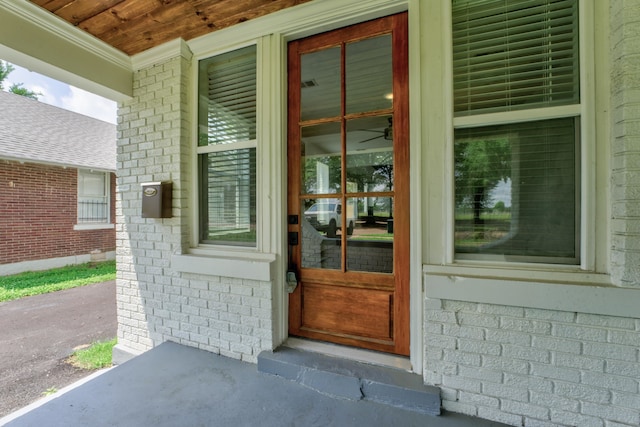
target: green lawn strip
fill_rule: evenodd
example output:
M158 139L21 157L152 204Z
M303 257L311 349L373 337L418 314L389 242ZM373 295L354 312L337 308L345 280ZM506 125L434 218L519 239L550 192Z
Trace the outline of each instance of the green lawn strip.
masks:
M90 347L77 350L73 354L68 360L72 365L82 369L92 370L93 369L99 369L111 366L112 362L112 350L118 340L114 338L108 341L101 341L93 343Z
M393 239L394 235L389 233L381 233L379 234L368 234L356 236L352 236L351 235L350 240L366 240L387 241L393 241Z
M12 300L27 296L31 296L111 280L115 280L115 261L107 261L95 264L89 263L44 271L32 272L28 272L10 276L0 276L0 302Z

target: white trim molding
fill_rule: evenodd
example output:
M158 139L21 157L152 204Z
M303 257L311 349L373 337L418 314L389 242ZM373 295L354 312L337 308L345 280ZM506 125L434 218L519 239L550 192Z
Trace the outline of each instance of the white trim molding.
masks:
M90 230L109 229L113 229L115 228L115 224L111 223L85 223L81 224L75 224L73 228L75 231Z
M226 257L216 257L200 255L174 255L171 260L172 268L177 271L211 276L228 277L268 282L272 280L273 276L272 272L274 262L276 259L276 255L260 254L255 254L255 256L250 258Z
M634 289L609 286L593 286L574 284L541 282L517 280L502 280L494 278L466 277L451 275L439 275L426 273L424 277L425 293L427 298L530 308L611 316L640 318L640 308L638 301L640 290Z
M81 47L103 57L109 61L127 69L130 65L129 56L124 53L101 41L97 38L82 30L70 24L66 21L54 14L30 2L19 0L4 0L0 5L0 10L4 9L17 15L46 30L56 36Z
M116 101L123 101L133 95L131 63L129 56L65 21L57 16L30 2L21 0L3 0L0 4L0 57L6 60L40 73Z
M134 71L136 71L166 62L169 60L180 56L190 61L193 55L187 43L182 39L175 39L173 40L142 52L131 57L131 66Z
M342 0L324 0L305 3L235 25L188 41L189 46L194 53L199 56L210 55L212 47L217 51L223 50L225 46L232 46L247 40L257 39L270 34L277 33L289 40L304 37L380 17L403 11L407 9L408 0L363 0L346 2Z

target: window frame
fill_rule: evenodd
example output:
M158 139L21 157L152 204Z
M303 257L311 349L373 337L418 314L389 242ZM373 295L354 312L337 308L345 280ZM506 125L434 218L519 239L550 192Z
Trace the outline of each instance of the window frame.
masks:
M500 125L519 124L550 119L573 118L580 123L576 137L576 156L574 160L578 171L582 174L583 166L581 155L584 143L584 132L582 127L584 106L583 68L585 64L582 57L584 41L583 31L585 23L581 16L584 5L581 1L577 0L579 37L577 49L578 60L580 64L579 85L581 91L578 95L579 102L567 105L546 107L525 108L508 111L475 114L469 111L465 111L457 117L453 112L452 126L454 135L456 130L463 129L484 128L494 125ZM575 255L580 261L572 264L569 260L563 262L561 258L555 259L549 259L549 263L567 266L583 264L583 257L582 242L584 237L581 229L575 229L574 240L580 242ZM575 180L577 196L575 200L576 208L576 218L582 228L583 212L583 201L581 196L585 188L582 177L577 176ZM490 261L494 258L499 260L501 255L468 255L463 253L457 254L454 247L453 252L454 262L469 261ZM453 70L453 23L452 6L453 0L448 2L449 8L449 31L452 41L450 45L449 56L451 60L451 66ZM510 256L515 260L520 259L522 264L537 264L544 263L543 258L526 255ZM453 73L450 74L451 85L453 89ZM456 190L454 185L453 191L454 197ZM505 261L509 263L518 261ZM451 147L455 146L455 140Z
M470 115L455 116L453 112L453 30L451 1L447 1L447 33L448 37L447 56L449 71L447 78L451 96L450 106L451 124L449 135L449 151L451 170L450 180L451 184L450 193L452 199L448 221L448 230L450 238L448 245L448 262L454 264L486 264L540 266L545 269L554 268L577 268L592 271L595 264L593 251L595 227L594 215L595 193L595 181L588 173L589 165L593 164L594 141L593 136L595 132L594 120L589 120L592 116L594 84L591 78L593 66L593 49L587 49L593 45L593 7L590 0L578 0L578 49L580 68L579 82L580 102L576 104ZM533 262L505 262L486 260L473 260L456 258L453 238L455 226L454 222L455 208L453 176L454 170L453 161L454 139L453 134L456 129L470 128L506 124L511 124L567 117L577 117L580 124L579 130L577 156L576 160L579 166L580 176L576 183L579 194L579 201L576 207L580 221L580 229L576 238L580 241L579 254L579 264L548 264Z
M252 225L256 226L256 236L255 241L245 243L236 243L231 240L221 240L220 242L210 241L212 242L203 241L203 233L201 228L204 224L203 218L204 212L207 207L203 205L203 189L201 186L205 177L205 171L202 170L201 156L205 156L209 154L216 154L238 152L254 149L256 151L254 156L255 160L254 166L255 170L254 180L258 180L258 142L260 138L258 132L258 128L260 121L259 103L258 72L258 47L256 43L249 43L249 44L205 57L196 59L196 70L198 83L205 77L200 75L200 63L228 53L236 52L251 47L255 47L256 73L256 121L255 138L227 143L226 142L203 145L199 145L200 137L200 117L202 113L200 110L200 101L196 108L196 112L198 119L196 125L198 128L196 139L196 161L195 165L198 170L197 187L198 218L197 227L197 239L199 245L216 246L224 246L244 248L256 248L258 239L257 234L257 217L258 213L257 202L257 183L255 191L256 193L254 203L256 211L256 223ZM242 214L251 217L250 207L251 203L249 205L249 212L242 212ZM199 83L196 91L198 100L200 100Z
M76 203L76 223L74 226L74 230L104 228L109 228L114 224L111 224L112 217L111 214L111 172L97 171L96 170L79 168L77 171L77 176L76 180L77 184L76 192L77 196ZM104 195L102 196L106 201L106 216L104 220L96 221L80 221L79 215L80 211L79 207L81 199L87 197L80 194L82 174L91 174L95 175L100 174L103 178L103 187Z
M605 272L608 265L605 261L607 247L596 251L596 239L603 239L596 234L595 224L597 218L604 219L606 195L596 199L597 174L601 180L603 163L596 165L596 147L595 142L596 130L595 101L596 83L594 78L595 62L594 58L595 32L594 0L578 0L579 39L578 50L580 65L580 101L579 105L558 106L502 112L497 112L455 117L453 106L453 62L452 5L451 0L442 0L442 30L443 74L445 98L442 108L448 124L442 131L446 141L443 157L445 161L443 173L446 177L442 190L448 202L438 213L445 225L441 238L441 249L436 248L434 243L427 246L429 260L423 271L435 273L450 273L453 266L459 275L461 266L472 275L487 275L486 268L503 270L499 276L528 279L547 278L549 271L565 272ZM578 117L580 140L577 160L580 166L580 176L576 183L580 191L579 215L580 219L579 241L579 264L552 264L529 262L513 262L494 260L473 260L456 258L454 238L455 199L454 166L454 129L517 123L564 117ZM591 276L588 281L602 282L601 278ZM435 208L431 207L426 211L436 213ZM434 263L435 259L441 259L439 266Z
M193 204L190 253L195 255L252 257L264 251L263 247L265 228L260 214L263 210L264 186L262 182L264 154L267 150L263 145L266 140L267 127L265 123L268 119L263 105L266 96L263 92L268 85L263 59L265 55L264 49L267 44L261 37L240 43L235 43L215 49L202 50L191 58L192 66L192 103L194 122L192 126L193 134L191 141L193 149L191 159L191 180L193 187L191 194ZM239 50L251 46L256 46L256 136L254 140L241 141L234 143L202 146L198 145L199 85L199 63L203 60ZM256 187L255 191L256 231L256 241L250 245L237 245L224 242L201 242L201 212L202 206L200 182L199 156L203 154L255 148L255 165Z

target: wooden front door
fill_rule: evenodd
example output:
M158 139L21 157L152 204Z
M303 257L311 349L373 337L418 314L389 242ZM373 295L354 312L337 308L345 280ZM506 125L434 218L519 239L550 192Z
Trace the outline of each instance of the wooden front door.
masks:
M290 295L289 314L289 334L297 336L405 355L409 354L409 182L407 35L407 14L403 13L291 42L288 47L288 168L289 270L297 274L298 286Z

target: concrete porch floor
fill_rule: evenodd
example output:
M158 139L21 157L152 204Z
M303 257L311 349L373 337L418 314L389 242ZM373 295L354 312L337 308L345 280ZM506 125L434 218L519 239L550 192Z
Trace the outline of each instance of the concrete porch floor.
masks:
M211 426L368 426L475 427L497 426L501 424L455 414L447 414L437 417L404 410L365 400L356 401L339 399L323 395L292 381L258 372L254 365L173 343L165 343L141 355L69 390L35 407L30 407L0 419L0 424L14 427L25 426Z

